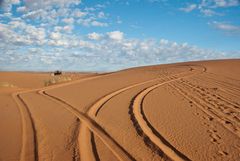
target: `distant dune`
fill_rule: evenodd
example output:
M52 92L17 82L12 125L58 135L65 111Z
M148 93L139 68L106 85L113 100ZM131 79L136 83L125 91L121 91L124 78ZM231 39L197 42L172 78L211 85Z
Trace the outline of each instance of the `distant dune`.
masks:
M160 160L195 160L204 161L239 160L240 156L240 59L238 60L222 60L191 62L141 67L133 68L117 72L100 74L88 73L67 73L57 76L53 76L49 73L7 72L0 72L0 161L78 161L104 160L102 161L127 160L155 161Z

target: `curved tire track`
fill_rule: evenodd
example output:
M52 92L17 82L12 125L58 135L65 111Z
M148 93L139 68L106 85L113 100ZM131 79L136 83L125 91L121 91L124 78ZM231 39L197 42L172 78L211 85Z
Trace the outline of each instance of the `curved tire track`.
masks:
M169 157L170 159L178 161L189 160L186 156L173 147L168 141L164 139L164 137L159 134L152 126L146 118L142 107L145 96L155 89L165 84L175 81L177 79L173 80L151 86L143 90L134 97L130 106L130 110L129 112L131 116L131 120L132 120L135 127L140 135L144 137L144 140L147 140L147 144L155 151L161 151Z
M94 104L89 107L87 111L87 115L91 117L96 117L104 105L105 104L114 97L128 90L141 85L160 80L160 78L156 78L151 80L150 80L135 84L122 88L104 96L97 100ZM85 139L81 141L85 141L86 144L84 144L89 146L88 148L88 152L89 154L91 150L92 151L91 154L92 154L91 160L95 160L93 158L93 153L96 161L98 159L98 155L95 154L97 154L96 147L94 147L95 143L90 137L90 132L87 126L82 126L80 131L80 135L85 138ZM43 91L39 91L40 94L47 94L46 91L41 90ZM71 105L64 101L58 98L55 98L60 100L69 106L71 106ZM164 77L163 81L169 80L169 78L168 77ZM116 153L112 151L115 156L119 158L121 160ZM90 138L92 143L93 144L89 144L89 142ZM190 71L192 71L192 67L188 66L186 67L190 67ZM81 148L80 146L80 152L81 154L81 149L82 149L85 147ZM76 108L72 107L72 108L76 110ZM83 145L83 142L81 145L79 146ZM180 73L176 74L179 75L179 74ZM92 148L89 147L91 146ZM184 71L183 73L185 73ZM55 97L54 95L53 97ZM95 152L94 150L95 148Z
M72 113L81 120L83 124L84 124L100 138L103 142L113 153L119 160L127 161L128 160L135 160L131 155L108 134L104 129L88 116L81 112L77 110L76 109L76 108L64 101L56 97L49 94L44 91L40 91L41 94L57 103L62 105L65 108Z
M159 87L163 85L168 84L175 81L185 77L189 77L206 71L206 67L202 67L202 71L194 73L189 75L181 76L177 77L173 76L169 77L173 80L170 80L160 83L154 85L144 89L137 94L132 100L129 109L129 113L134 126L139 135L142 136L145 142L153 151L157 151L159 155L163 155L163 157L166 157L173 160L180 161L186 160L190 160L189 158L180 152L174 147L162 136L159 133L150 123L147 119L144 113L143 108L143 103L144 99L150 92ZM194 71L192 67L190 65L190 71L187 71L190 73Z
M90 117L97 117L97 116L99 112L106 103L111 99L116 96L125 91L141 85L158 80L156 79L152 79L154 80L150 80L143 82L139 83L125 87L111 93L106 95L101 98L88 108L87 113ZM80 132L80 133L85 133L85 138L87 136L88 136L85 140L85 142L89 140L89 138L91 137L92 148L93 152L95 155L95 159L98 160L99 160L99 158L97 154L97 151L94 139L93 134L90 136L89 133L90 133L89 129L85 126L83 126Z
M94 160L98 161L98 156L96 152L94 152L91 138L92 132L88 129L87 125L82 123L80 127L79 136L78 140L80 148L79 149L81 160L86 161L84 160L91 161L96 161Z
M22 145L20 157L20 161L38 161L38 145L36 131L33 119L28 107L28 106L24 101L20 95L21 94L26 93L24 92L13 93L12 96L13 98L17 104L18 107L21 115L22 125Z
M46 87L38 89L26 91L13 94L13 98L17 103L19 107L21 115L22 120L23 136L23 141L21 153L21 161L24 160L38 160L38 155L36 130L34 124L33 119L27 105L21 97L20 94L23 93L34 92L39 91L39 94L41 94L56 102L61 104L85 123L88 127L90 129L97 134L97 135L107 146L119 159L120 160L134 160L134 158L117 143L106 131L93 120L88 116L76 110L76 109L66 102L54 96L47 94L44 90L52 89L65 86L70 85L97 78L105 75L107 74L102 74L104 75L97 76L93 76L85 78L72 82L70 82L49 87ZM90 111L95 111L95 115L98 115L97 114L104 104L113 97L124 91L142 84L144 84L144 82L137 84L130 86L132 87L127 87L123 89L121 89L117 92L112 93L112 96L105 97L106 101L100 100L104 102L106 102L101 105L95 108L95 105L93 109L98 109L96 110L92 110ZM153 81L152 79L148 82Z
M92 105L88 108L87 114L92 117L96 117L104 105L105 104L114 97L128 90L138 86L146 84L152 82L159 80L159 78L157 78L143 82L131 85L120 89L113 92L102 97Z
M79 134L82 138L86 138L85 139L81 139L80 137L80 153L83 158L85 158L86 157L82 154L87 152L86 151L84 148L88 145L87 149L89 156L90 157L86 160L98 160L97 149L96 149L94 140L91 133L91 136L90 133L88 126L84 125L82 125L81 127L80 134ZM87 113L89 116L96 117L99 112L104 105L105 104L111 99L121 93L132 88L148 83L158 80L160 78L155 78L157 79L150 80L143 82L131 85L120 89L104 96L97 101L91 106L88 109ZM38 93L42 95L46 95L46 90L42 90L38 92ZM90 139L92 144L89 144L89 141ZM114 155L117 157L118 157L116 154ZM85 144L82 143L85 142ZM67 104L69 105L68 102ZM75 109L74 106L73 108ZM89 80L88 78L87 80ZM52 87L51 89L53 89Z
M99 99L92 105L88 108L87 112L88 116L93 117L97 117L98 114L103 107L107 102L115 97L120 94L135 87L139 86L152 82L159 80L161 79L159 78L154 78L156 79L149 80L139 83L134 84L126 87L124 87L113 92L104 96ZM86 129L82 129L83 132L85 132L88 130ZM168 79L170 78L166 77L163 79L160 80ZM92 143L92 147L94 148L94 146ZM83 127L83 128L87 128L85 127L87 126ZM88 138L87 140L89 140Z
M168 81L172 79L176 79L175 76L179 75L186 72L183 72L179 73L170 77L157 78L149 80L139 83L134 84L126 87L124 87L111 93L104 96L99 99L92 105L88 108L87 114L92 117L96 117L104 105L105 104L111 99L116 96L128 90L138 86L146 84L152 82L161 80L165 81L165 78ZM193 70L191 66L185 65L186 66L190 68L190 72L191 71ZM205 71L205 70L206 69L202 70ZM189 72L188 70L187 72ZM174 78L171 78L172 77Z
M16 92L12 94L12 97L16 103L18 107L21 116L22 132L22 145L20 155L20 161L38 161L38 142L37 137L36 130L33 119L28 106L21 96L21 94L23 94L31 92L35 92L41 90L51 89L65 86L85 81L94 79L111 74L113 73L102 74L95 76L88 76L76 81L59 84L52 86L23 91L21 92Z

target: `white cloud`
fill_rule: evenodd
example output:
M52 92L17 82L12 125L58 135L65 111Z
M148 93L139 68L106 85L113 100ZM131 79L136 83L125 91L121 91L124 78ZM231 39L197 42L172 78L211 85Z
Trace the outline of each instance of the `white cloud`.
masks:
M212 24L214 27L220 30L228 32L236 32L234 33L239 32L240 34L240 26L233 25L228 23L222 22L220 22L214 21Z
M216 15L221 16L219 15L223 15L221 14L216 12L210 9L201 9L200 12L202 13L206 16L210 17Z
M98 13L98 18L106 18L105 15L105 13L101 11L101 12Z
M89 26L102 27L107 27L108 25L108 23L104 22L97 21L95 17L88 17L90 18L81 19L77 20L77 23L84 26L91 27Z
M57 32L53 32L50 34L50 38L56 40L61 39L61 33Z
M68 33L72 33L72 31L74 27L70 25L67 25L63 27L63 31L66 31Z
M96 11L96 8L92 7L87 7L83 10L88 11Z
M3 14L3 17L12 18L12 13L8 12L7 12Z
M232 7L239 6L240 5L240 1L238 0L201 0L201 1L198 6L200 7L198 8L219 8L228 7Z
M169 41L165 39L161 39L160 41L160 45L166 45L170 42Z
M240 1L238 0L214 0L213 4L214 2L214 7L231 7L240 5Z
M6 0L8 1L12 4L19 4L20 2L20 0Z
M5 0L2 2L2 6L3 10L7 11L5 12L10 12L12 10L12 6L14 5L18 5L20 2L20 0Z
M46 33L45 29L40 27L36 27L32 25L27 24L24 22L20 20L16 21L12 21L8 23L10 24L1 24L2 31L4 31L2 35L4 35L4 41L10 43L8 44L23 45L42 45L46 42L45 37L46 39Z
M22 15L23 18L37 19L43 17L47 15L47 12L41 9L37 10L36 10L25 13L27 14Z
M78 18L77 23L84 26L90 26L92 21L93 21L92 18L87 18L85 19L79 19Z
M77 5L81 3L81 0L23 0L26 5L26 6L29 10L44 9L52 9L53 6L64 7L68 6L72 4L73 4Z
M66 18L62 19L63 22L69 24L70 24L74 23L74 19L72 18Z
M62 26L55 26L54 29L55 32L58 32L62 30Z
M74 35L68 35L60 33L63 29L56 29L60 31L50 32L49 39L45 36L38 38L48 40L43 44L38 43L39 46L31 47L28 50L33 54L25 53L26 57L22 52L25 52L17 49L7 50L3 60L10 62L10 64L3 63L0 59L0 65L1 69L6 69L12 64L19 64L20 69L28 69L23 62L28 62L30 66L37 68L37 64L45 64L44 66L39 65L39 69L44 70L48 69L49 70L62 67L66 70L96 70L119 69L135 66L144 65L163 63L169 63L178 61L197 60L201 59L222 58L226 57L226 55L234 57L234 53L230 54L229 53L203 49L192 46L185 43L181 44L164 39L159 41L151 40L128 39L123 38L124 32L118 31L108 32L104 34L101 34L94 32L87 35L87 40ZM8 25L0 25L0 31L5 31L0 33L0 40L2 37L10 43L18 44L18 46L22 44L27 48L26 44L31 45L39 41L28 38L21 35L16 36ZM37 33L41 35L42 30L38 28L32 28L26 27L24 23L16 22L13 26L19 29L23 28L27 28L30 32L25 34L29 36L31 31L36 30L41 30ZM88 41L88 39L93 40L99 40L97 41ZM79 64L83 64L83 66L79 66ZM52 46L50 47L45 48L47 46Z
M77 9L76 8L73 12L73 16L75 17L79 17L78 18L86 16L88 13L86 12L82 12L81 10Z
M89 33L88 36L89 39L94 40L98 40L103 36L101 34L94 32L93 33Z
M96 21L92 21L91 24L92 26L103 27L107 27L109 25L107 23Z
M224 8L240 6L240 1L238 0L202 0L198 3L194 4L189 4L185 7L184 8L180 8L180 10L186 12L190 12L196 9L205 16L219 16L224 15L215 11L217 7L218 8Z
M122 24L122 21L118 15L116 22L118 24Z
M178 61L186 61L203 59L230 58L238 57L240 54L239 52L222 52L204 49L189 45L186 43L181 44L163 39L159 41L151 40L127 39L123 39L120 41L114 41L108 38L109 33L106 33L102 38L97 41L92 41L82 40L77 37L67 37L66 35L57 40L49 40L49 44L52 48L42 48L42 46L32 48L31 46L28 51L15 49L6 51L6 52L0 61L0 68L4 70L8 70L12 67L17 65L19 69L25 70L30 68L31 66L33 70L53 70L57 69L72 70L87 70L85 71L94 70L116 70L135 66L165 63L170 63ZM23 62L28 62L26 66Z
M110 24L106 18L108 14L100 10L102 6L96 6L83 9L72 7L76 4L80 4L81 0L23 0L24 2L19 5L19 1L6 1L4 2L9 2L7 6L9 11L2 14L0 16L10 20L8 22L1 21L0 26L0 61L0 69L5 70L12 69L27 70L31 68L34 70L51 70L57 68L67 70L97 70L120 69L135 66L181 61L231 57L239 57L240 52L230 53L204 49L189 45L186 43L181 44L164 39L158 41L152 40L129 39L125 37L123 32L117 31L102 33L93 32L86 35L79 35L78 30L74 30L75 25L82 27L105 27ZM205 5L194 5L186 7L183 11L188 12L197 9L205 15L213 15L215 11L215 3ZM225 23L214 22L212 25L217 28L225 31L238 32L240 27ZM18 14L12 14L10 11L13 5L16 5ZM218 6L234 6L234 3L222 4L219 1ZM119 17L117 17L117 23L122 23Z
M17 8L17 12L22 12L23 13L27 11L27 8L24 6L19 7Z
M111 31L113 32L108 32L107 34L110 39L117 40L119 41L122 40L124 35L123 32L117 31Z
M190 12L197 8L197 5L195 4L190 4L186 7L182 8L179 9L185 12Z

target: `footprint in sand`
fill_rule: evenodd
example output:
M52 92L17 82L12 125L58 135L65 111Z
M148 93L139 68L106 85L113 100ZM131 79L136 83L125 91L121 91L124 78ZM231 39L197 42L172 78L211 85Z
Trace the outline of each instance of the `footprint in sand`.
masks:
M211 142L215 144L220 144L221 140L221 137L217 134L217 130L213 129L210 129L206 131L208 132L211 139Z
M225 151L221 150L217 152L219 153L218 154L222 156L227 156L229 154Z

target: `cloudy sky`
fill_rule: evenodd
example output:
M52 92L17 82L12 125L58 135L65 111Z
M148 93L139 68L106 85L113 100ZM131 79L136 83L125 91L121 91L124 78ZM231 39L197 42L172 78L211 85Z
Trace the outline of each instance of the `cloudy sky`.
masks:
M20 70L47 71L59 69L59 70L80 71L109 71L144 65L168 63L196 60L232 58L240 58L240 0L234 0L135 0L37 0L0 0L0 70Z

